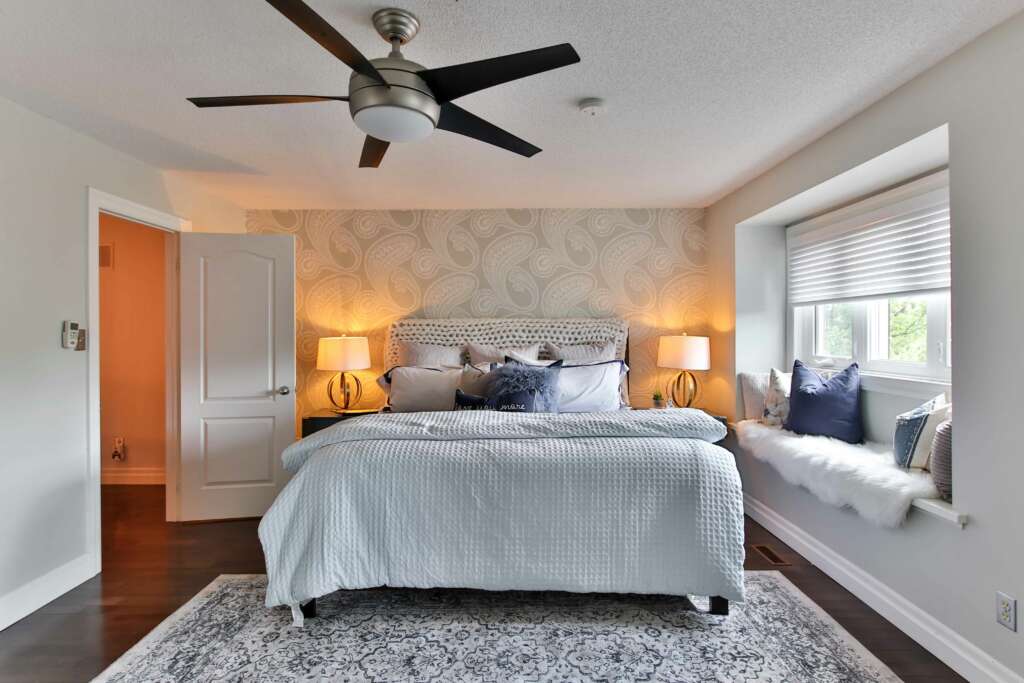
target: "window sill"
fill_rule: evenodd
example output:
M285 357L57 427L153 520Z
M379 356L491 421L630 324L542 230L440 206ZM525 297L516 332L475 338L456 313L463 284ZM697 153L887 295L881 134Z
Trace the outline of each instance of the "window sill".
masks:
M958 526L963 529L968 522L968 515L958 511L949 503L938 499L931 499L919 498L912 501L912 507L923 512Z

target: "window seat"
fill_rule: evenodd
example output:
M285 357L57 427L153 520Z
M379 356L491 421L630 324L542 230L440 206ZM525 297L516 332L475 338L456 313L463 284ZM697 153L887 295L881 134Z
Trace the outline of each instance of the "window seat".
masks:
M803 487L825 503L838 507L850 507L865 519L878 526L892 528L899 527L916 499L940 499L930 473L904 470L895 464L890 446L878 443L850 444L827 437L800 435L753 420L744 420L735 425L738 444L752 456L771 465L788 483Z

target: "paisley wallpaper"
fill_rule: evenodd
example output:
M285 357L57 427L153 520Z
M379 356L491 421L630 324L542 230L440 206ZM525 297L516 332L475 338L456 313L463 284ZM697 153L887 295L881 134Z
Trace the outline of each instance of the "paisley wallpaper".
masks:
M345 334L368 336L375 368L359 373L365 387L361 407L381 406L384 398L373 380L382 372L384 339L389 322L402 317L625 317L630 323L630 395L634 405L649 405L651 392L669 380L672 372L655 368L658 334L706 332L708 291L706 243L702 209L526 209L522 210L364 211L332 210L248 211L248 232L292 234L296 237L298 405L299 415L329 406L325 388L331 374L314 369L318 337Z

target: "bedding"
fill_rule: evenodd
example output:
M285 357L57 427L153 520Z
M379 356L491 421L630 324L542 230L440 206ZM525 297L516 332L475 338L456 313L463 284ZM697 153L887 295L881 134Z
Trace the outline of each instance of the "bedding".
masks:
M739 373L738 377L742 396L744 419L761 420L766 417L766 401L771 377L771 373ZM788 400L788 384L785 391L787 402Z
M493 410L486 395L467 393L460 388L455 391L455 403L454 408L456 411L463 410Z
M415 367L395 367L380 377L379 385L387 390L389 406L392 412L453 411L455 391L460 385L464 370L459 368L449 369L439 369Z
M563 371L560 375L558 386L559 394L557 410L561 412L597 412L615 410L628 406L623 397L623 385L629 369L622 360L605 361L581 362L561 366ZM560 360L527 360L511 355L505 358L506 363L515 363L536 366L551 366L564 362Z
M463 350L462 346L447 346L415 342L398 341L398 366L438 367L462 367Z
M507 413L476 411L371 415L341 422L290 446L283 454L284 467L294 475L258 526L268 571L267 606L289 605L297 623L301 623L300 603L338 590L388 586L716 595L731 600L743 600L743 506L739 476L731 453L712 444L726 435L724 426L699 410L679 409L568 414Z
M592 361L610 361L616 359L616 348L613 340L602 344L592 344L558 345L548 342L547 349L549 356L554 359L559 359L569 362Z
M523 360L534 361L538 360L541 344L537 343L526 346L514 348L504 348L469 342L467 346L471 364L495 362L503 362L507 356L513 356Z
M519 412L559 412L559 376L562 364L560 360L545 366L537 366L513 362L509 362L491 372L492 377L489 394L490 402L496 410L513 410Z
M623 406L621 392L621 382L627 371L625 364L620 360L606 362L577 365L564 365L559 376L559 393L558 408L559 412L590 412L619 411Z
M466 364L463 368L459 385L459 389L466 393L481 396L489 395L490 387L493 377L490 372L495 366L491 364L470 365Z

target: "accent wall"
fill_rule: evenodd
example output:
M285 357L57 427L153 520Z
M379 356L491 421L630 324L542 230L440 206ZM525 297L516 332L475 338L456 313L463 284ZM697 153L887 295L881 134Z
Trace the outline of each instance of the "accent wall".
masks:
M402 317L622 317L630 321L630 391L633 404L649 406L652 391L670 379L671 372L656 368L657 336L669 333L703 333L707 324L708 276L704 213L701 209L527 209L519 210L473 210L355 211L335 210L249 211L246 230L256 233L286 233L296 236L297 404L299 415L329 406L325 388L332 374L314 369L318 337L342 334L369 336L373 369L360 373L365 390L361 406L379 406L384 400L374 381L383 369L383 351L388 324Z

